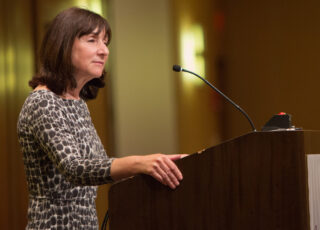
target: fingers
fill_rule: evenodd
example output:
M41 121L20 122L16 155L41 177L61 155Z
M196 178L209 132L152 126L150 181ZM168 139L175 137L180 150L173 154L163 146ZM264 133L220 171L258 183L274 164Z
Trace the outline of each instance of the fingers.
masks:
M175 189L179 184L179 182L178 181L173 179L169 172L168 172L162 168L160 166L159 171L162 176L163 182L163 184L168 186L173 189Z
M164 159L166 164L171 172L177 179L182 180L183 178L182 174L176 165L171 159L167 158Z
M190 155L186 154L176 154L174 155L168 155L169 159L171 159L173 161L181 159Z
M182 173L180 171L174 162L167 156L163 156L161 160L159 162L160 168L161 166L162 173L164 173L163 178L167 184L168 185L173 189L177 187L180 183L179 181L183 179Z
M179 182L177 178L176 178L168 167L168 166L161 162L160 165L159 171L161 174L164 181L170 188L175 189L179 184Z
M154 172L151 173L152 178L153 177L161 183L165 185L167 185L162 176L158 173L154 171Z
M168 178L168 176L165 171L161 168L160 164L156 163L153 165L153 169L150 174L152 176L156 179L161 183L165 185L167 185L171 187L175 187L174 186L170 181Z
M155 154L151 154L153 155L148 155L144 157L145 161L144 165L145 165L147 170L145 172L150 175L163 184L168 186L173 189L175 189L180 183L179 181L183 179L182 173L180 171L176 165L173 161L174 160L180 159L183 155L173 155Z
M168 158L173 161L177 160L182 158L182 155L180 154L175 154L171 155L167 155Z

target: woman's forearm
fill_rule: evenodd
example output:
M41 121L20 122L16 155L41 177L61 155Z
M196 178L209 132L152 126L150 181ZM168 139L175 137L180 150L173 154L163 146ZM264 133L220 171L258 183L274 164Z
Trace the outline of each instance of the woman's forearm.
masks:
M141 169L141 157L143 156L127 156L129 157L115 158L111 166L110 173L111 177L116 181L119 180L136 175L140 173L143 173Z

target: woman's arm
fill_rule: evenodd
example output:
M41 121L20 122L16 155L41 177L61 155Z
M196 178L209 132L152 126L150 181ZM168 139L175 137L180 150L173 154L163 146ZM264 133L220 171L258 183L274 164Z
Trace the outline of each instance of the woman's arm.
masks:
M42 128L36 128L33 130L35 137L42 148L48 155L50 159L63 175L71 182L77 185L96 185L103 184L135 175L141 173L149 175L153 177L162 183L173 188L179 185L179 182L182 178L182 174L173 161L181 158L184 155L174 155L154 154L143 156L133 156L114 159L110 158L103 154L94 158L90 158L85 155L81 154L81 150L76 140L71 128L67 125L67 121L60 106L56 106L54 112L49 112L44 108L39 108L34 114L32 122L35 127L55 127L50 129ZM93 149L88 149L88 151L96 151Z
M110 174L114 180L118 180L132 176L141 173L149 175L153 177L157 180L163 184L168 186L173 189L179 185L179 181L183 179L182 174L176 165L173 161L185 156L186 155L174 155L154 154L149 155L141 156L130 156L116 159L112 162Z
M37 106L31 114L29 123L27 124L32 131L35 141L46 154L54 165L65 178L67 180L75 185L99 185L114 182L110 176L110 169L113 159L108 157L102 148L90 148L89 143L86 147L85 142L86 141L80 142L76 139L77 135L69 124L70 121L65 116L63 108L60 104L56 103L54 109L49 110L45 107ZM40 104L44 101L48 103L44 98L37 103Z

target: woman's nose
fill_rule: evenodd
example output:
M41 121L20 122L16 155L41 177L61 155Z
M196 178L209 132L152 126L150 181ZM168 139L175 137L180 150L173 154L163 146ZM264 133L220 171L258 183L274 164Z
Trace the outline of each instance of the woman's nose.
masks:
M109 49L104 42L102 42L99 44L98 53L101 55L108 56L109 54Z

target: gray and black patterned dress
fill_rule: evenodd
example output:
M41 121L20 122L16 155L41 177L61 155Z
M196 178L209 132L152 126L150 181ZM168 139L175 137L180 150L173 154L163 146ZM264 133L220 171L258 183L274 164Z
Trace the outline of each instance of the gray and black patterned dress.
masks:
M51 91L45 90L38 90L30 93L21 110L18 122L18 136L22 150L29 192L28 223L26 229L98 229L95 201L96 195L96 185L112 182L110 175L110 168L113 158L108 157L92 123L86 103L82 100L69 100L61 98Z

